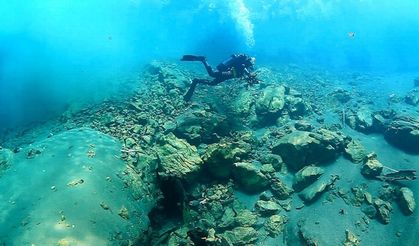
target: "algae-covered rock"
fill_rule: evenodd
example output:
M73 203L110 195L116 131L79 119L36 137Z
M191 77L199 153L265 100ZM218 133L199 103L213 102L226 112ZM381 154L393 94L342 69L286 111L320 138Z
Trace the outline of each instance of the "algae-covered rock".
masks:
M242 226L252 226L256 223L258 218L256 214L246 209L235 211L231 208L226 208L226 209L219 225L222 228L226 228L228 229L237 227Z
M280 215L273 215L266 221L265 226L265 228L268 233L269 236L274 237L278 236L280 234L284 231L286 223L288 222L288 218L286 216Z
M375 155L373 154L374 155L370 155L367 160L362 167L361 172L361 173L367 177L371 177L372 178L377 176L380 175L383 169L383 164L379 161L377 160Z
M257 98L255 106L257 116L262 123L267 121L274 122L279 115L279 114L284 107L285 103L285 87L281 86L277 86L271 85L262 90L261 95Z
M255 207L256 209L261 215L266 216L272 215L276 213L280 210L281 210L281 206L277 203L273 201L268 201L260 200L256 202Z
M232 172L233 164L236 162L240 161L242 157L246 156L250 153L251 149L250 145L246 144L231 143L227 142L225 143L221 143L213 144L209 145L202 158L209 172L216 178L226 178L230 176Z
M370 133L372 129L373 125L373 120L372 116L373 112L367 107L363 106L355 110L350 111L346 117L345 120L346 122L351 128L364 133Z
M254 228L250 227L237 227L233 229L228 231L226 231L220 236L223 238L231 245L234 246L245 245L249 245L257 241L258 239L258 233Z
M293 188L299 191L303 189L318 179L324 172L322 168L314 166L307 166L299 170L295 175L295 180L294 178Z
M277 199L284 200L288 199L290 196L294 191L293 189L289 187L282 181L278 178L274 178L271 182L271 190L273 194Z
M295 131L286 135L277 141L272 150L274 154L279 154L288 166L296 171L301 169L301 168L310 164L323 163L331 162L337 158L343 149L343 137L335 133L324 129L322 129L314 133L302 131Z
M198 109L200 110L191 110L186 112L182 114L177 117L175 122L176 126L174 130L174 134L179 137L186 139L190 143L196 145L203 143L211 143L219 140L218 135L223 136L226 128L224 122L225 118L212 112L205 110Z
M285 96L286 106L289 116L293 119L299 119L304 115L311 111L311 106L300 97L296 95L287 95Z
M277 171L281 171L282 167L283 167L284 163L281 156L280 155L272 154L267 154L262 156L260 161L261 161L262 164L268 164L272 165L275 170Z
M411 214L414 212L416 205L416 204L412 190L406 187L404 187L400 189L399 198L399 204L403 212L407 214Z
M259 171L252 163L244 162L238 162L233 165L233 175L234 179L239 185L242 189L248 192L255 192L262 191L267 188L269 183L266 176Z
M385 136L386 140L401 149L411 152L415 153L419 153L419 119L414 117L408 116L398 116L389 124L385 132Z
M7 169L10 165L12 161L13 157L13 152L11 150L5 149L4 149L0 147L0 171L3 170Z
M320 195L329 189L334 183L338 178L337 176L333 176L328 180L326 179L322 179L317 181L313 184L306 188L300 193L299 192L299 197L307 203L309 203L313 202L320 197Z
M345 231L346 235L346 238L343 244L345 246L357 246L361 245L361 241L359 240L355 234L348 230Z
M157 150L158 156L160 161L158 171L159 176L164 178L167 177L173 177L187 180L193 178L200 170L202 166L202 160L198 154L196 147L190 145L184 140L178 138L173 134L171 133L161 138L160 145Z
M356 140L352 140L345 148L345 154L344 156L354 163L362 163L365 159L367 155L367 152L360 142Z
M377 210L377 213L379 220L385 224L388 224L390 221L390 214L392 210L392 207L390 203L389 203L378 198L374 200L374 205Z

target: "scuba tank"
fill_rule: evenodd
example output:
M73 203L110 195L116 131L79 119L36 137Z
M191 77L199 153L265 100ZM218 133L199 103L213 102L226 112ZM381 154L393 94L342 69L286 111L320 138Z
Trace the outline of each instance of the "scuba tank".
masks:
M249 57L243 54L239 54L241 55L230 55L232 56L221 63L216 67L218 71L223 72L227 71L228 70L233 67L237 67L241 64L245 63L245 61Z

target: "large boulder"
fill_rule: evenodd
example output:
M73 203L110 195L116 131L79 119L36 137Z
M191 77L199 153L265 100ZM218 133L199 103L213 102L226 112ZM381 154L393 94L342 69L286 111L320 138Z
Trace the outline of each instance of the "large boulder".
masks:
M313 202L320 197L320 195L326 191L335 183L338 178L337 176L333 176L329 179L321 179L317 181L316 182L305 189L300 193L299 192L299 196L304 202L308 203L312 203Z
M225 131L229 127L225 127L225 118L218 115L212 112L205 110L199 109L197 110L192 110L188 111L181 115L176 118L175 123L176 126L173 132L177 137L186 139L190 143L195 145L199 145L201 143L212 143L218 141L218 137L224 135Z
M198 173L201 169L203 162L198 153L196 147L189 144L184 140L178 138L173 134L171 133L163 137L160 141L160 145L157 149L159 159L159 163L158 172L159 176L163 178L176 178L184 180L190 180L194 178Z
M405 116L398 116L389 124L385 132L385 136L386 140L399 148L409 152L419 153L419 120L417 117Z
M279 115L283 109L285 104L285 86L276 86L272 85L263 89L260 96L257 98L255 107L257 116L260 122L274 122Z
M360 142L361 141L353 140L345 147L344 151L345 155L344 156L351 161L355 163L362 163L365 159L367 155L367 152Z
M320 129L316 132L295 131L279 139L272 149L273 153L281 155L282 158L287 165L292 169L296 171L300 170L303 167L308 165L317 163L322 164L330 162L334 160L339 156L343 149L344 137L337 133L324 129Z
M412 190L406 187L402 187L400 190L399 195L399 203L401 208L403 212L407 214L411 214L414 212L416 205L416 204Z
M372 132L373 124L373 116L372 118L373 113L368 107L364 106L361 107L355 110L351 110L346 116L345 121L351 128L364 133L368 133Z
M248 192L257 192L262 191L267 188L269 183L267 177L258 170L252 163L244 162L239 162L234 164L233 173L234 180L237 182L242 189Z
M258 240L258 233L254 228L250 227L237 227L233 229L228 231L226 231L220 236L223 238L228 242L228 245L236 246L241 245L251 245Z
M297 190L298 191L303 189L317 180L324 172L322 168L314 166L307 166L299 170L295 175L295 180L294 178L293 188Z

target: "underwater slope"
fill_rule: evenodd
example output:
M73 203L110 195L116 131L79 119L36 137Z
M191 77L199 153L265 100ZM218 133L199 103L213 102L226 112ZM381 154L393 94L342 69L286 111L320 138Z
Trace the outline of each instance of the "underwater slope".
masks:
M152 205L146 202L135 200L133 195L134 191L125 184L124 164L118 157L121 145L117 140L105 134L86 128L78 128L61 133L28 146L15 155L9 169L4 172L0 178L0 243L7 245L119 245L129 242L133 242L148 226L147 214Z

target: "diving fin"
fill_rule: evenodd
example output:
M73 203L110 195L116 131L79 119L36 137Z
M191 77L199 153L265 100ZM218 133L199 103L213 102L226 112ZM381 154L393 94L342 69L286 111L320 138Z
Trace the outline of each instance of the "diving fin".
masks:
M181 59L181 61L204 61L206 58L203 56L188 55L184 55Z
M184 100L186 101L190 101L197 85L198 84L198 80L196 79L194 79L191 84L189 89L185 95L184 96Z

